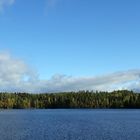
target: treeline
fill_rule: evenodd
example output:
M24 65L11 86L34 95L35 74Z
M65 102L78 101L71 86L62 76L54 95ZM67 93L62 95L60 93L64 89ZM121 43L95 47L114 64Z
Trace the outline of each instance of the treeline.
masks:
M140 108L140 94L138 93L133 93L132 91L122 90L121 91L105 92L82 91L76 92L55 93L49 94L38 94L18 93L0 93L0 108L7 109L15 109L34 108L40 109L57 108Z

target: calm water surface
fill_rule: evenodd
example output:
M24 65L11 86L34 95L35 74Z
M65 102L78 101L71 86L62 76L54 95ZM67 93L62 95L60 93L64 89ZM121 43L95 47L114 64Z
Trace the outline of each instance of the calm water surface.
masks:
M80 110L74 109L67 110L63 109L57 110L52 110L0 110L0 140L140 140L140 110L97 110Z

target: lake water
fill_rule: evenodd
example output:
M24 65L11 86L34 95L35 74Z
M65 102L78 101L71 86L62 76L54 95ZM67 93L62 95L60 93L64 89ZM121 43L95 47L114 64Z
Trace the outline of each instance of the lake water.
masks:
M75 109L71 109L67 110L63 109L53 110L0 110L0 140L140 140L140 110L116 110L110 109L106 110L90 109L85 110L79 109L80 110Z

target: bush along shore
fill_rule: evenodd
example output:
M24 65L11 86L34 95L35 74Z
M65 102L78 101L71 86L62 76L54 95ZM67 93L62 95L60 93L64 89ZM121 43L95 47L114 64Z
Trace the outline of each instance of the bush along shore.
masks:
M73 92L53 93L34 94L24 93L8 93L4 92L0 93L0 108L3 109L34 109L32 108L40 109L59 108L140 108L140 95L139 93L135 93L132 91L122 90L118 90L120 91L106 92L101 92L85 91Z

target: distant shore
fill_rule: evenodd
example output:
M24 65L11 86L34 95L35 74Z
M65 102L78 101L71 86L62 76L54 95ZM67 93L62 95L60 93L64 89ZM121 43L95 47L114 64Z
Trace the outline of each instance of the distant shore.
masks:
M139 109L140 107L140 94L138 93L134 93L133 91L123 90L117 90L119 91L107 92L101 92L95 91L97 92L89 91L67 92L57 93L48 93L38 94L20 93L8 93L4 92L0 93L0 109Z

